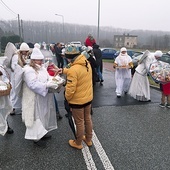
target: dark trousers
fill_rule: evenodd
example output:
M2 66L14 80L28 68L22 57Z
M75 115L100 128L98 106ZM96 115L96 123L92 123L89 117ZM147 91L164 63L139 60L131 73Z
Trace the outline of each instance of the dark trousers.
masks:
M57 56L57 64L58 68L63 68L64 62L63 57L59 56Z

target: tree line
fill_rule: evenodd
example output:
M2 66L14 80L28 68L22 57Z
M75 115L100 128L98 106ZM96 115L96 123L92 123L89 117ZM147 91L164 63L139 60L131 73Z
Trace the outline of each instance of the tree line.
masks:
M67 43L73 41L81 41L83 44L88 34L92 34L97 39L97 26L84 25L76 24L62 23L57 22L39 21L22 21L21 35L19 37L19 33L18 22L15 20L10 20L8 21L0 21L0 35L1 49L3 49L8 41L15 42L23 41L28 43L45 42L48 44L51 43L62 42ZM170 32L161 31L141 30L131 30L119 28L108 27L104 27L100 26L99 43L100 47L114 47L114 35L120 35L125 34L134 35L138 36L137 41L138 39L138 44L136 48L143 49L152 49L169 50L170 46Z

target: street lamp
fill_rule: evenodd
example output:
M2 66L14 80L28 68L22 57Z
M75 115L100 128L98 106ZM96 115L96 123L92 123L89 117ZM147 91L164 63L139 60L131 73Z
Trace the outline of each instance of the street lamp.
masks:
M63 27L63 40L65 44L65 37L64 24L64 16L59 14L54 14L57 16L58 16L62 17Z
M98 24L97 37L97 41L99 45L99 33L100 19L100 0L98 0Z

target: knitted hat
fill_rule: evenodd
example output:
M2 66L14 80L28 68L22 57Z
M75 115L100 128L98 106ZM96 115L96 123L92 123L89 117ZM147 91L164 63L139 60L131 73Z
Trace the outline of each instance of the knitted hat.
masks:
M155 50L154 56L157 57L161 57L163 55L162 51L158 50L156 52Z
M41 51L39 51L41 50L35 47L32 52L31 57L31 59L35 59L39 60L44 59L44 57Z
M39 45L41 44L35 43L34 46L35 47L40 49L41 46Z
M20 46L20 49L18 50L23 51L29 51L30 49L27 43L23 42Z

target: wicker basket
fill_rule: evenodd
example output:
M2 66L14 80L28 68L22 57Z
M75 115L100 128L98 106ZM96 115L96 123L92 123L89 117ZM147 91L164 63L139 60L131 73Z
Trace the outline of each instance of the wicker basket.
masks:
M5 90L0 90L0 96L5 96L9 95L12 88L11 84L10 83L7 85L7 89Z

